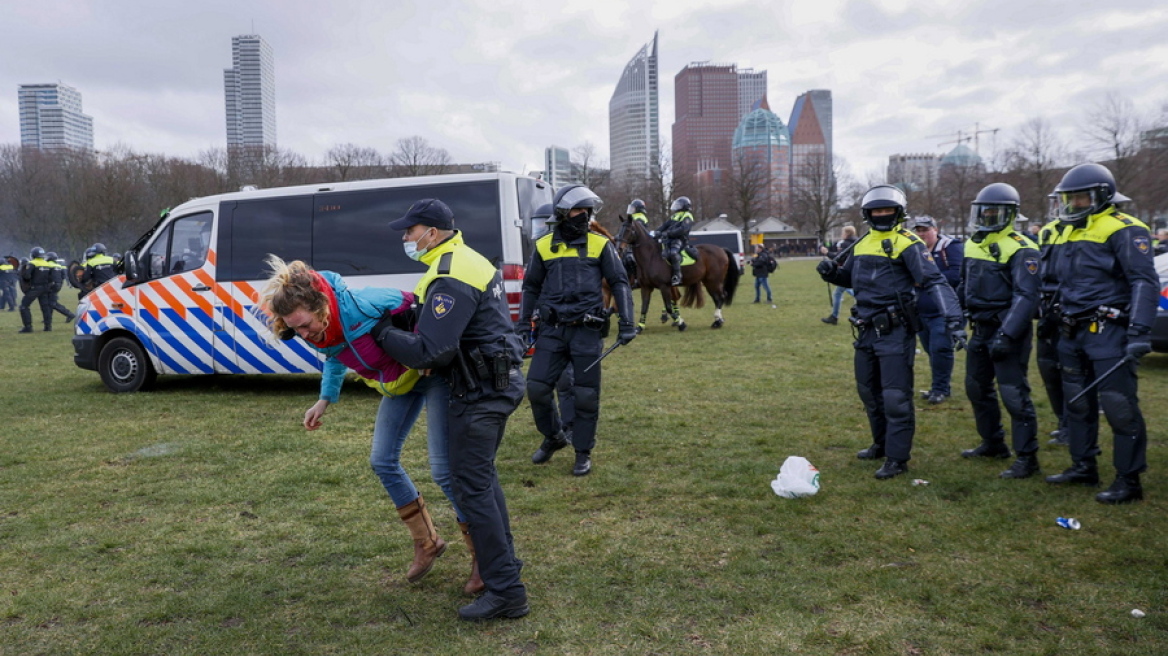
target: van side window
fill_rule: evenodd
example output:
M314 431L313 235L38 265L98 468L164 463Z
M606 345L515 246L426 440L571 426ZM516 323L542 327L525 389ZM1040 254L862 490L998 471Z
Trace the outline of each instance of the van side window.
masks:
M216 278L221 281L258 280L266 278L267 274L264 260L269 253L277 255L286 261L301 260L312 263L312 231L313 196L264 198L237 202L234 207L220 208L219 254Z
M140 259L145 266L148 279L160 278L170 275L199 268L206 262L213 221L212 212L204 212L180 218L172 222L154 241Z
M420 185L319 194L314 197L315 203L312 242L312 265L319 270L329 270L344 275L416 274L425 270L424 266L406 257L401 246L402 231L388 229L388 223L402 216L415 201L425 198L439 198L449 206L455 215L455 227L462 232L466 242L497 265L502 258L499 191L495 180L465 183Z
M524 238L522 243L523 262L525 266L530 259L532 248L532 242L543 234L546 230L546 226L541 222L537 226L531 219L532 215L541 205L552 202L553 196L550 184L542 180L528 177L518 177L516 181L519 216L522 222L522 233Z

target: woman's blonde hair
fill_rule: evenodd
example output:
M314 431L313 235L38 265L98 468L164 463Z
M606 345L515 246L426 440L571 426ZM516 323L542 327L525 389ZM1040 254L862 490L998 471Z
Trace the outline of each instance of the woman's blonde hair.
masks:
M329 321L329 305L327 296L314 287L314 272L305 262L297 260L287 263L279 257L270 253L265 259L271 274L262 286L257 299L260 309L265 313L269 329L277 336L289 329L283 318L300 309L308 311L327 328Z

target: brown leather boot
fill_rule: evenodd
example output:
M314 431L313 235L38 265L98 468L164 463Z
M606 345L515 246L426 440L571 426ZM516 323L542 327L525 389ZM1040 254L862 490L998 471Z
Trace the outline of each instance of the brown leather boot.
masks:
M475 549L469 530L469 525L465 522L459 522L464 542L472 558L471 565L471 575L464 587L464 594L472 596L477 595L485 590L485 585L480 576Z
M426 509L424 499L420 495L415 501L396 509L400 517L408 528L414 543L414 557L407 573L407 580L412 583L419 582L432 568L435 560L445 552L447 544L437 534L431 518Z

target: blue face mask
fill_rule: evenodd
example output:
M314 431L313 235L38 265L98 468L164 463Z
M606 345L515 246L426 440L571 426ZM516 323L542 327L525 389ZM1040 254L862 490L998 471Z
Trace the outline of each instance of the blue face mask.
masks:
M411 259L417 261L419 261L428 251L430 247L422 248L418 248L417 241L414 242L406 241L402 243L405 254ZM417 240L420 241L421 237Z

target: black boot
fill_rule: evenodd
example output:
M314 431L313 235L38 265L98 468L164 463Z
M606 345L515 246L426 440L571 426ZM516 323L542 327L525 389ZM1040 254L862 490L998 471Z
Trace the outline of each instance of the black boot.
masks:
M885 450L883 445L874 443L869 447L857 453L857 458L863 460L871 460L883 458L885 454Z
M833 315L829 315L831 316L821 318L821 321L825 323L830 325L834 325L838 324L838 318Z
M33 331L31 326L25 325L17 332L20 333L32 333Z
M1011 457L1010 449L1003 443L992 443L982 442L980 445L972 449L963 450L961 454L963 458L974 458L981 457L988 458L1005 459Z
M1086 460L1075 464L1060 474L1049 476L1045 478L1046 482L1053 484L1065 484L1069 483L1094 486L1099 484L1099 477L1097 467L1094 460Z
M519 618L527 615L530 611L526 595L513 599L505 599L492 592L488 591L473 602L459 609L459 615L461 619L471 621L483 621L498 618Z
M1029 454L1019 454L1014 463L1006 470L1001 473L1000 477L1006 479L1018 479L1027 478L1041 471L1036 453Z
M1051 438L1047 444L1054 445L1069 446L1069 440L1065 429L1060 428L1050 433Z
M575 463L572 472L573 476L583 476L590 473L591 467L590 453L586 451L577 451Z
M1139 474L1119 475L1107 490L1096 495L1096 501L1106 504L1119 504L1143 500L1142 487L1139 480Z
M548 462L551 458L553 453L567 446L569 442L562 430L556 436L552 437L545 437L541 445L532 456L532 462L535 464L542 464Z
M907 462L896 460L891 458L887 458L881 468L875 474L875 478L882 480L891 478L908 472Z

